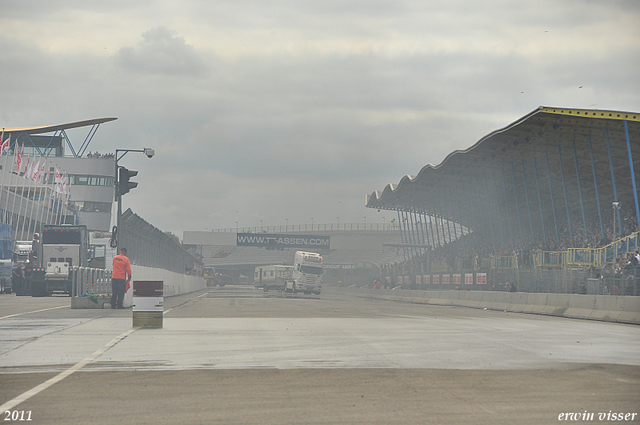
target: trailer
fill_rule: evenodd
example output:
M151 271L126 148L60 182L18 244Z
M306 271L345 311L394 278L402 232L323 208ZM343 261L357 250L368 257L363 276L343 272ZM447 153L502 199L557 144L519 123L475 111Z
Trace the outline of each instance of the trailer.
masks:
M266 293L270 290L284 291L286 288L286 282L293 280L293 266L277 265L270 265L266 266L256 267L254 275L254 286L257 290L262 288Z

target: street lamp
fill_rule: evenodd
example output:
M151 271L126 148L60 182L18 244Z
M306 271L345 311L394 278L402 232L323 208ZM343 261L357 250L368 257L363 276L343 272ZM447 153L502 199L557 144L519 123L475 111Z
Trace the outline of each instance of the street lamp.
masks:
M115 194L117 202L117 222L115 230L112 234L112 238L110 244L112 248L116 248L116 252L119 253L120 244L119 243L120 238L117 234L120 230L120 221L122 213L122 195L128 193L130 189L137 187L137 183L129 181L129 178L137 175L137 171L129 170L123 167L121 171L117 162L124 157L128 152L137 152L144 153L148 158L152 158L155 154L154 150L150 148L145 148L143 149L116 149L115 154Z

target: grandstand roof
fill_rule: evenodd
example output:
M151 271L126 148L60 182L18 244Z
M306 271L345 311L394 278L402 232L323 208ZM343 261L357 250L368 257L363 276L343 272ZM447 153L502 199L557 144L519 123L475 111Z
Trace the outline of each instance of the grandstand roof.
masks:
M47 152L56 136L62 137L67 143L73 157L82 157L86 151L93 137L101 124L118 119L114 117L108 117L106 118L97 118L60 124L27 127L5 128L2 129L5 138L9 133L11 136L11 148L13 148L19 140L25 140L33 146L38 154L43 155ZM65 130L80 128L82 127L90 127L84 141L75 148ZM41 134L54 133L48 142L43 146L35 142L34 139L41 137L45 139L50 136L35 136Z
M82 127L97 125L116 120L117 118L112 117L108 118L98 118L74 122L68 123L43 126L22 127L16 128L5 128L2 130L6 133L17 133L38 134L42 134L64 130Z
M593 214L607 207L601 215L610 214L614 193L611 164L615 178L617 197L625 207L630 208L634 203L629 157L633 158L635 173L640 173L640 113L598 110L558 108L541 106L513 123L484 137L468 149L451 152L440 165L427 164L416 176L405 175L397 184L390 184L381 192L376 191L367 197L366 206L370 208L409 211L448 218L471 228L477 227L485 219L485 224L506 219L507 207L512 217L530 218L533 227L543 227L543 220L554 220L552 214L567 208L572 216ZM482 218L475 219L468 209L481 214Z

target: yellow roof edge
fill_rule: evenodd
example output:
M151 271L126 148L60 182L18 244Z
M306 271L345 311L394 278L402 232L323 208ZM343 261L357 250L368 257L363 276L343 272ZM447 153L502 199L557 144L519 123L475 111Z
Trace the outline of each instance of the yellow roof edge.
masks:
M540 112L559 115L564 115L585 118L587 118L621 120L633 121L640 122L640 113L592 109L557 108L553 107L541 107Z
M112 117L106 118L98 118L62 124L44 126L40 126L16 128L4 128L4 133L16 133L23 132L31 134L39 134L57 131L94 125L116 120L118 118Z

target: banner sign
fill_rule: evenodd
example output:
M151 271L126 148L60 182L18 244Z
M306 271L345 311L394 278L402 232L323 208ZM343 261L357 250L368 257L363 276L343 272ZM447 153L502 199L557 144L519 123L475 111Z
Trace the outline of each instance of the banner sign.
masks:
M440 282L440 275L433 275L432 278L433 284L439 284Z
M423 275L423 282L426 284L431 284L431 275Z
M418 284L418 285L422 284L422 275L417 275L416 278L416 284Z
M479 284L486 284L487 282L486 277L486 273L476 273L476 283Z
M453 274L452 276L453 282L451 283L456 284L460 284L461 282L461 274Z
M465 275L465 284L469 284L470 285L474 283L473 281L473 277L474 277L473 273L468 274L467 272Z
M352 264L323 264L323 268L326 269L356 269L358 265Z
M274 249L283 248L310 249L330 249L330 236L310 235L273 234L259 233L237 233L237 246L246 246L272 248Z
M450 275L448 274L444 275L442 275L442 284L450 284Z

